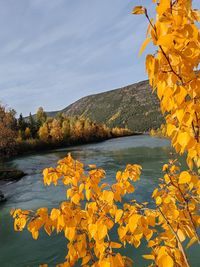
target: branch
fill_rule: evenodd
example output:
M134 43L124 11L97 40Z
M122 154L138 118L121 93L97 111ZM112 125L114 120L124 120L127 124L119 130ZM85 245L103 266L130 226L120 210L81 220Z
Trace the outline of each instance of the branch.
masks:
M161 215L165 221L168 226L175 237L177 241L179 250L181 251L186 265L188 267L190 267L187 257L184 250L181 242L177 234L167 219L159 207L158 209Z

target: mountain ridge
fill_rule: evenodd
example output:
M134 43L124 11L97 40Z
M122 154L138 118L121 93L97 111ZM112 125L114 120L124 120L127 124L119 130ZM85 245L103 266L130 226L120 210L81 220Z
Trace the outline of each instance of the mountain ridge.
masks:
M142 132L147 131L150 129L159 127L163 121L163 117L160 110L160 103L157 95L153 93L149 84L148 80L140 82L112 90L83 97L59 111L47 112L48 117L55 117L59 113L63 113L68 116L76 116L88 118L98 123L104 123L110 127L126 127L133 131Z

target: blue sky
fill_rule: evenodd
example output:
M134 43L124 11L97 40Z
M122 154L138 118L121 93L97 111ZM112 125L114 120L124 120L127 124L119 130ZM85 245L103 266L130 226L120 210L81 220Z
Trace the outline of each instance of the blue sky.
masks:
M145 5L153 15L153 8L152 1L148 0L139 1L121 0L20 0L0 0L0 100L9 106L26 115L30 112L34 113L39 106L43 106L45 110L58 110L86 95L92 94L113 89L146 79L144 67L145 54L139 58L138 54L139 48L144 39L147 25L144 17L131 15L132 7L136 5Z

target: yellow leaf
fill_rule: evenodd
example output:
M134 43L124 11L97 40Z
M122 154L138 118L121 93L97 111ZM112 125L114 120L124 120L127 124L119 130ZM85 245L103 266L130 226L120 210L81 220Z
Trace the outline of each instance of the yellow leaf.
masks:
M162 199L159 195L156 199L156 204L159 205L162 203Z
M111 242L110 245L112 248L121 248L122 244L114 242Z
M53 208L50 215L51 220L54 220L58 218L60 214L60 210L58 209Z
M89 164L89 166L88 164L89 168L94 169L96 169L96 164Z
M120 209L116 211L115 218L115 223L117 223L121 218L123 214L123 210Z
M179 184L183 184L188 183L191 181L191 175L186 171L184 171L180 174L179 179Z
M178 229L177 234L181 242L183 242L185 240L185 236L183 232L181 231L183 230Z
M130 218L128 224L129 228L131 232L134 232L138 225L138 222L141 217L141 215L137 214L133 214Z
M167 168L169 167L168 164L164 164L162 170L163 172L169 169Z
M90 261L91 257L92 256L89 255L85 256L82 260L82 266L86 264Z
M71 201L75 204L79 204L80 200L80 196L77 192L71 199Z
M172 124L167 124L167 135L170 136L172 135L175 130L176 132L176 126Z
M110 191L105 191L107 190L103 191L103 200L109 203L110 204L112 204L114 197L114 193Z
M39 233L38 231L33 231L32 234L33 239L36 239L34 240L38 239Z
M178 134L178 136L177 140L180 145L184 148L186 147L189 142L191 138L189 134L186 132L182 132Z
M140 49L139 56L141 55L146 48L149 43L151 39L149 38L145 39L145 40L142 45Z
M176 115L180 123L181 123L185 114L185 111L182 109L176 111Z
M81 185L80 183L79 189L79 193L81 193L83 191L84 187L85 187L83 183Z
M155 258L155 256L153 255L148 254L150 255L143 255L142 257L148 260L154 260Z
M115 257L113 259L113 267L116 267L114 266L119 267L124 267L124 261L123 257L118 253L117 253ZM126 264L125 266L128 267Z
M76 231L75 227L66 227L65 230L65 237L70 241L72 241L74 239Z
M104 239L107 234L107 229L106 225L98 225L98 231L97 229L98 233L99 240Z
M122 175L122 172L120 171L119 170L116 174L116 180L120 180Z
M187 249L188 248L194 244L197 240L196 237L193 237L189 242L187 245Z
M128 230L128 228L126 227L122 227L124 226L118 228L118 234L121 240L122 239L125 237L125 236Z
M174 262L172 258L168 255L163 255L159 260L159 264L157 265L164 267L173 267L174 266Z
M132 14L137 14L135 15L140 14L145 14L146 10L143 6L138 6L134 7L134 8L132 12Z
M98 265L100 267L111 267L111 264L108 259L106 259L101 261L100 261Z
M91 190L89 189L87 189L85 195L86 193L86 199L89 201L91 197Z
M97 225L95 224L90 224L88 228L89 230L90 235L91 233L92 239L94 237L97 231Z

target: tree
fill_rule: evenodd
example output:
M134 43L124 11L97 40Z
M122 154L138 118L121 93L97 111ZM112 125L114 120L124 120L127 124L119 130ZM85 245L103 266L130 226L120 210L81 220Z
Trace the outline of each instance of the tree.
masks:
M39 107L36 114L36 119L39 127L43 125L45 122L47 118L47 116L45 112L42 107Z
M17 122L18 128L18 130L22 130L20 131L24 132L27 126L27 124L23 117L22 112L19 117Z
M53 120L50 126L50 135L53 141L62 141L63 139L63 135L60 121L56 120L58 119L53 119Z
M168 267L179 266L190 266L183 242L189 239L187 248L196 242L200 243L199 231L200 221L199 209L200 197L200 138L199 134L200 124L200 92L199 88L200 80L199 71L195 71L200 62L200 35L196 22L200 20L199 11L192 9L191 0L159 0L156 7L157 16L154 20L150 19L146 9L142 6L134 7L133 14L144 14L149 22L148 36L141 48L141 53L151 40L157 48L157 52L153 55L148 55L146 61L146 67L153 90L157 90L161 103L161 109L166 118L167 135L171 138L172 144L178 153L187 152L188 169L183 171L180 170L177 160L171 160L163 166L164 177L160 179L160 183L153 193L154 209L146 203L139 203L135 200L121 203L126 195L134 192L134 183L139 180L141 169L139 165L128 165L124 171L118 171L113 186L102 182L105 177L105 171L93 165L85 166L80 162L69 156L58 162L57 168L48 168L43 171L45 185L56 184L60 181L66 186L67 201L62 202L58 208L54 208L49 212L45 207L34 212L17 209L11 212L15 220L14 229L20 231L27 227L32 234L33 238L37 239L41 228L51 235L53 231L63 232L68 241L66 262L58 266L73 266L81 259L82 266L105 267L120 267L130 265L130 261L120 254L120 248L129 244L136 248L140 246L142 240L146 240L150 253L142 257L153 262L150 266ZM114 230L119 240L112 240L111 234Z
M83 138L83 133L84 123L83 119L79 118L81 119L78 118L75 122L73 129L72 135L73 139L78 140L82 140Z
M38 127L38 126L31 113L29 115L29 124L28 122L31 133L32 138L36 138L38 130L39 130Z
M45 142L48 142L49 140L49 131L48 124L46 123L44 123L39 129L38 133L39 137L39 139Z
M25 131L24 134L25 132L25 137L26 139L30 139L31 135L31 132L29 127L26 127Z
M62 129L63 139L66 141L68 141L70 137L70 120L66 118L65 119L62 123Z
M17 135L16 122L16 120L14 116L13 110L6 110L6 108L4 106L0 105L0 154L7 155L9 155L13 151L16 144L15 139Z

